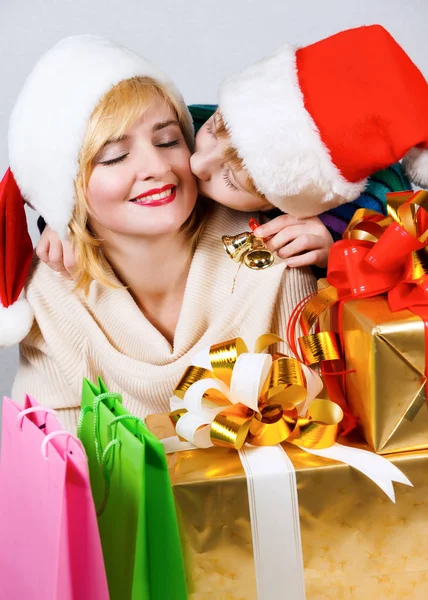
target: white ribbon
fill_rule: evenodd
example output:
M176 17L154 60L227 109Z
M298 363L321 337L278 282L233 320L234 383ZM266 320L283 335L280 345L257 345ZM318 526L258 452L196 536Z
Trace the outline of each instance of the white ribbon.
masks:
M395 494L393 486L393 482L401 483L413 487L413 485L400 469L383 457L373 452L346 446L337 443L328 448L318 450L314 449L300 448L311 454L341 462L353 467L361 472L370 479L395 503Z
M267 447L248 447L238 452L246 475L252 534L255 574L258 600L305 600L304 573L296 479L294 466L280 445Z

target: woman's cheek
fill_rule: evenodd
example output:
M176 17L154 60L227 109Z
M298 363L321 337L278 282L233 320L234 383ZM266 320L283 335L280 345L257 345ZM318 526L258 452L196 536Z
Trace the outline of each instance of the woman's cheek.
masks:
M195 177L191 171L190 160L190 152L188 156L184 156L179 159L175 164L175 168L173 169L179 177L187 179Z
M88 199L93 206L100 206L118 199L123 199L124 195L124 188L122 178L118 172L113 173L105 172L94 172L90 179L88 187Z

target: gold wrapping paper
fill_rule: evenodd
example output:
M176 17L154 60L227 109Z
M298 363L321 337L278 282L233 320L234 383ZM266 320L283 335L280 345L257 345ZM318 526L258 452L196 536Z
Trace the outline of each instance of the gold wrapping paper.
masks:
M391 313L384 295L373 298L344 302L342 323L346 368L355 372L347 375L346 382L347 400L353 413L358 417L364 438L375 451L382 454L428 448L428 412L426 400L425 357L424 325L421 319L407 310Z
M296 471L307 600L426 600L428 593L428 450L387 456L413 481L414 487L396 485L396 504L392 503L374 483L357 471L343 464L311 455L290 444L284 444ZM237 451L217 447L208 449L180 452L169 456L169 464L181 532L184 556L188 577L189 600L256 600L253 552L246 479ZM160 438L168 437L174 433L166 415L152 415L145 420L150 429ZM286 598L287 581L283 582Z

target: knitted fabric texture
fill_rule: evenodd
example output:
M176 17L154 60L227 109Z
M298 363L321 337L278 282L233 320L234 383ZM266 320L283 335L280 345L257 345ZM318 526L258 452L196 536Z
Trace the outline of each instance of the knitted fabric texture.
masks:
M315 280L307 269L286 269L283 261L277 260L272 267L264 271L254 271L233 262L225 253L220 239L223 234L236 234L247 229L249 215L217 206L208 222L191 263L179 319L172 344L147 320L125 288L109 289L93 281L88 297L74 291L74 282L60 277L46 265L37 261L27 286L27 298L35 312L35 324L20 346L20 363L12 394L17 401L22 401L28 392L41 403L58 410L64 426L72 431L76 428L79 411L82 377L94 380L100 375L110 390L120 393L128 410L139 417L168 410L170 398L179 379L196 354L210 345L240 336L251 347L259 335L271 331L285 338L288 319L295 305L315 289ZM279 350L288 351L285 346Z

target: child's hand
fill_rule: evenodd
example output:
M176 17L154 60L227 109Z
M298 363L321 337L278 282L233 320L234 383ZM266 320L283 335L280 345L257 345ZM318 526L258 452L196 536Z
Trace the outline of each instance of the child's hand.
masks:
M268 248L273 252L277 251L278 256L285 259L288 267L299 267L313 265L320 267L326 267L330 248L333 243L333 239L329 232L320 220L316 217L304 219L298 219L286 214L275 218L256 229L254 233L257 237L269 238L266 243Z
M46 226L42 234L39 242L36 248L36 253L40 260L45 263L53 270L67 278L71 278L76 262L75 252L71 241L62 241L59 237L57 233L48 226Z

